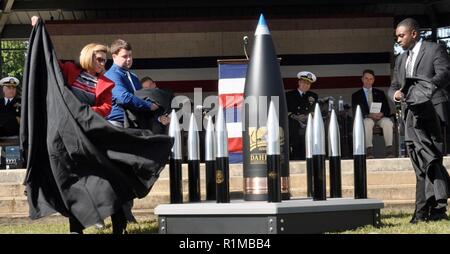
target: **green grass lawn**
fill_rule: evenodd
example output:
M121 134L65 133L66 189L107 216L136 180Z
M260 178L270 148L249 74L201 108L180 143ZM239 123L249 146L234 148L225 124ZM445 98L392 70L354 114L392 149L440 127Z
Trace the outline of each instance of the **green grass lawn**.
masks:
M348 234L433 234L437 233L442 234L450 234L450 221L445 221L422 223L414 225L410 224L409 221L412 215L412 211L408 210L393 210L383 209L381 215L382 226L378 228L372 226L368 226L339 233ZM0 234L64 234L68 233L68 223L66 218L58 218L38 220L32 222L28 221L0 222ZM129 224L127 230L130 234L157 233L158 227L156 219L140 219L138 223ZM112 230L110 220L105 221L106 225L105 229L101 230L91 227L85 230L85 234L110 234Z
M4 223L0 224L0 234L67 234L69 231L68 219L60 218L59 219L36 221L30 222L26 222ZM143 220L138 223L132 223L128 224L127 228L127 232L131 234L140 234L157 233L158 229L158 225L156 220ZM112 229L110 220L109 219L105 221L106 225L105 229L99 230L94 227L90 227L84 230L85 234L112 234Z

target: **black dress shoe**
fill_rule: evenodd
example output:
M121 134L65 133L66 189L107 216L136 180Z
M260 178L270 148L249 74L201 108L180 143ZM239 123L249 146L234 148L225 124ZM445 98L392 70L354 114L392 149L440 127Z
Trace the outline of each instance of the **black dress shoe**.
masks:
M445 212L443 213L431 213L429 217L429 220L432 221L447 220L449 219L446 213Z
M427 217L423 216L417 216L413 215L412 219L410 221L411 224L416 224L420 222L426 222L428 221Z

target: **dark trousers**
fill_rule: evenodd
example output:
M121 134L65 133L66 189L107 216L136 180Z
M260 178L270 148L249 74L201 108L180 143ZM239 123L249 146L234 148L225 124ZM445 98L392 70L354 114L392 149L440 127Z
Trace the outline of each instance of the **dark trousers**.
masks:
M306 128L302 128L299 124L295 124L289 123L289 142L291 151L290 152L290 159L297 160L305 160L305 140Z
M434 105L437 114L440 120L441 126L441 134L443 139L442 146L443 144L442 152L444 156L448 154L449 152L449 146L450 138L448 134L449 134L450 129L448 124L446 123L450 121L449 117L450 107L450 103L446 102L445 102L435 105Z
M424 170L424 166L418 158L418 152L412 142L408 142L407 147L408 153L415 171L416 179L416 193L415 212L415 216L423 218L430 216L431 214L446 213L447 199L445 194L446 190L441 187L443 185L434 184L435 181L443 180L448 178L442 173L442 169L446 171L442 164L442 159L432 162L426 171ZM433 183L433 187L434 195L427 199L427 191L431 191L426 189L426 181L429 181Z
M405 133L406 145L410 159L416 174L416 208L415 213L416 217L427 217L431 215L445 212L449 195L450 177L446 169L443 165L443 156L445 149L442 128L446 126L443 124L445 119L443 114L445 111L440 109L444 108L432 104L431 102L414 105L410 105L406 116L405 127Z
M72 233L76 233L83 234L84 227L76 218L71 215L69 217L69 231Z
M136 223L137 223L137 221L132 212L132 208L134 204L134 201L132 200L129 201L124 203L123 205L123 209L124 215L127 221L127 222Z
M445 213L447 205L447 199L441 199L437 200L434 196L427 200L426 197L425 183L426 179L425 174L419 173L418 175L416 170L416 194L415 213L417 217L423 217L421 218L427 217L431 214L436 213ZM434 169L430 169L430 171L435 171ZM415 168L414 164L413 165Z
M113 234L123 234L125 231L127 224L127 219L125 215L124 209L119 209L117 212L112 215L111 214L112 228ZM70 215L69 218L69 228L70 232L76 233L83 234L84 227L74 216Z
M450 138L449 134L450 130L450 125L443 122L442 125L443 138L444 142L444 147L443 151L444 151L443 155L445 156L450 153Z
M127 224L127 219L123 209L119 209L119 211L118 211L112 215L111 216L111 217L113 232L111 233L116 234L121 234L125 233L125 231Z
M292 148L290 155L290 159L297 160L305 160L305 137L304 133L303 135L298 134L300 135L295 135L291 136L289 140L291 148Z

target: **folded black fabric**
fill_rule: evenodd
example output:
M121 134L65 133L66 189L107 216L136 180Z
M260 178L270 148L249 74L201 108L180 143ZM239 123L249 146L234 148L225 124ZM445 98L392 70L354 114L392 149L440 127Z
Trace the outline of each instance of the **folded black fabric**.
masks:
M125 109L124 126L127 128L138 128L150 130L155 134L162 134L167 132L167 126L162 125L157 118L163 115L170 114L171 108L171 102L173 97L172 93L166 90L157 88L149 88L147 89L142 89L135 92L135 96L139 97L139 98L144 100L148 100L158 105L160 107L155 111L140 111L128 109Z
M157 88L148 88L146 89L142 89L135 92L135 95L140 98L145 100L149 100L157 104L160 108L159 107L159 112L162 114L166 114L170 113L171 107L171 103L173 96L173 94L169 91L163 89Z
M407 105L419 105L430 101L433 95L437 88L437 87L424 77L417 76L415 77L410 77L406 78L405 84L401 90L404 95L405 93L405 101Z

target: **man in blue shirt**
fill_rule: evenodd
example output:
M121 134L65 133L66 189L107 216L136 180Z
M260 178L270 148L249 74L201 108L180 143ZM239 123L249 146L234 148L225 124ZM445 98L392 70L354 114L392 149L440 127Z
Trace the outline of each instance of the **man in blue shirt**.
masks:
M124 109L128 109L140 111L153 111L159 109L158 105L149 101L140 99L134 95L134 91L141 89L140 81L136 75L130 71L133 62L131 45L127 42L121 39L116 39L110 46L113 60L113 64L109 70L105 74L106 77L113 81L115 85L112 91L112 109L110 115L106 118L109 122L118 127L124 127L125 114ZM127 222L137 222L131 211L133 204L133 200L124 204L123 209L124 214L118 214L115 219L118 226L121 222L126 229Z
M142 100L134 95L134 91L141 89L140 81L136 75L130 71L133 62L131 45L127 42L121 39L118 39L111 44L111 51L114 64L111 67L104 75L116 84L112 91L112 109L110 114L107 119L115 126L123 127L124 119L124 109L128 109L140 111L153 111L158 109L158 105L149 101Z

